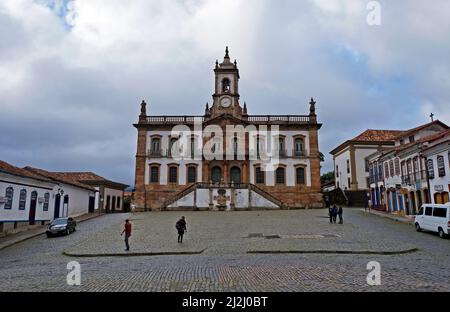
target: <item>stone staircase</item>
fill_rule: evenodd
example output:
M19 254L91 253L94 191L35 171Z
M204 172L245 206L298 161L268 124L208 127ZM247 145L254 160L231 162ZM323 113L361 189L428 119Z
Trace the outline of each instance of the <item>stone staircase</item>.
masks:
M271 203L266 207L262 207L258 206L256 207L251 205L251 201L249 198L249 205L245 208L249 209L256 208L260 209L269 208L273 209L275 206L279 209L283 209L284 205L282 201L277 198L266 191L253 184L249 183L208 183L199 182L191 184L184 189L177 193L169 197L162 205L161 210L170 210L174 209L172 205L186 197L190 195L191 193L206 189L210 191L222 189L226 191L233 192L237 190L247 190L250 198L251 198L251 194L256 194L262 197L266 203ZM193 205L188 207L196 211L197 207ZM236 204L232 203L233 207ZM211 203L209 207L211 210ZM244 207L240 207L241 209ZM194 195L198 196L197 194Z

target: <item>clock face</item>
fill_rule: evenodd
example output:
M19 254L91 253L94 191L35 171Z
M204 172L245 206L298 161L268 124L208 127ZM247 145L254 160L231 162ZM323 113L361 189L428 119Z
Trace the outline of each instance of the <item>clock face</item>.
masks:
M220 103L222 107L226 108L230 106L231 104L231 99L227 97L223 98L222 98Z

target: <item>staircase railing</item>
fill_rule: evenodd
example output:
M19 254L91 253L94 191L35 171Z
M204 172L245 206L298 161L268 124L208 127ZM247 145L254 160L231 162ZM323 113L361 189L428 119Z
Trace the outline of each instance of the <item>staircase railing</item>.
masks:
M197 182L197 183L192 184L187 187L179 192L170 197L166 200L164 202L162 205L163 210L164 209L178 200L187 195L198 188L201 183Z
M179 192L171 196L166 200L164 202L160 208L165 209L169 206L183 197L194 191L199 188L203 189L206 188L227 188L244 189L248 189L262 196L268 200L281 208L284 206L282 201L277 198L268 192L257 186L253 184L249 183L221 183L223 184L215 183L199 182L192 184L187 187Z
M248 184L250 185L250 189L254 191L260 195L267 199L273 203L279 206L280 208L283 207L283 202L277 198L266 191L260 188L253 184Z

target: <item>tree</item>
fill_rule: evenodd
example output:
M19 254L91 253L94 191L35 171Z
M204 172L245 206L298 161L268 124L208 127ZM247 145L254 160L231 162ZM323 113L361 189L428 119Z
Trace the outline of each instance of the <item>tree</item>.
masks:
M334 172L332 171L325 173L321 176L321 182L323 183L330 182L334 180Z

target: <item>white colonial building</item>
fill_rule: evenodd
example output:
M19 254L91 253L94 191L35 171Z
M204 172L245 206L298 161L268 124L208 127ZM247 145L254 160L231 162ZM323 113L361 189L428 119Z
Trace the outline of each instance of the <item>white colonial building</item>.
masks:
M369 166L366 157L385 147L394 146L395 138L402 132L395 130L377 130L369 129L350 140L344 142L330 152L333 156L335 179L335 187L343 190L360 191L366 191L369 187Z
M425 147L423 151L423 155L426 159L428 173L431 198L432 203L437 204L445 203L449 202L450 184L450 131L446 131L446 133L439 139Z
M369 164L370 182L370 193L371 203L373 208L385 211L402 214L411 215L415 214L423 203L430 203L430 197L429 182L426 161L423 150L427 145L439 140L444 136L448 130L447 126L439 121L435 121L404 132L396 138L394 147L384 148L365 158Z
M195 209L214 209L221 205L223 209L252 208L288 208L322 207L322 199L320 185L320 163L318 147L318 131L322 126L317 121L314 99L309 102L309 115L248 115L245 101L241 106L239 88L240 77L236 62L231 62L227 49L222 63L217 62L214 71L214 93L211 107L207 104L203 115L195 116L153 116L147 113L146 103L142 102L139 122L133 125L138 129L134 202L138 209L170 209L174 208ZM259 131L263 127L267 127L267 132ZM177 157L180 149L184 157ZM218 204L217 200L224 201L224 205ZM174 129L185 129L181 133ZM268 167L267 163L276 163Z
M51 180L14 166L0 160L0 234L13 231L19 227L32 224L48 222L53 219L53 211L55 199L54 196L54 191L57 187L57 183Z

